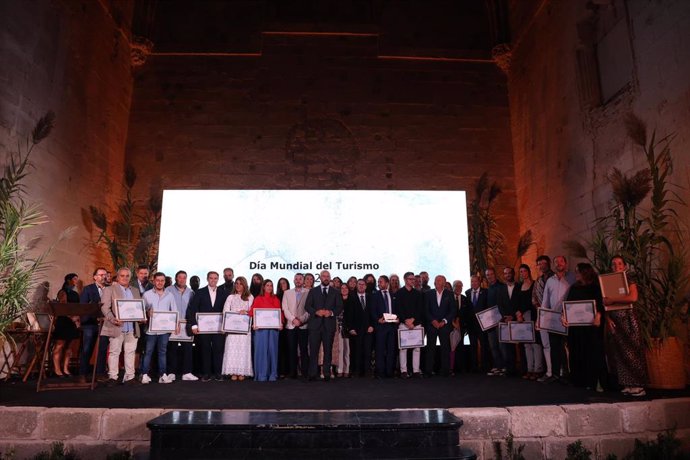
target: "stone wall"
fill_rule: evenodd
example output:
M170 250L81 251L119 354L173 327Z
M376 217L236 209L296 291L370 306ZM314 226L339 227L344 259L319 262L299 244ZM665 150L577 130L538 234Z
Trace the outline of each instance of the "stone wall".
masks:
M513 0L510 7L513 36L509 89L517 200L521 231L533 229L538 243L525 260L532 264L537 251L555 255L563 252L562 240L589 235L588 229L593 219L606 214L611 193L605 177L614 166L629 174L644 167L644 157L626 136L623 120L628 113L634 112L648 123L650 129L657 128L659 138L675 132L673 144L675 166L672 181L685 188L679 191L688 202L690 179L690 63L686 57L686 44L690 38L690 3L683 1L614 0L599 2L557 0L534 2ZM682 207L679 218L687 222L690 218L690 210ZM619 91L612 94L610 88L622 84Z
M24 141L38 119L51 109L56 113L55 131L32 154L33 169L27 180L27 196L29 201L41 204L50 221L36 232L44 236L39 248L44 248L55 241L60 231L76 225L77 231L70 239L58 245L51 256L55 264L45 277L51 284L50 296L54 298L66 273L77 272L88 284L95 263L108 263L107 255L93 253L89 248L90 235L83 223L82 210L92 204L105 203L111 205L120 194L132 88L128 31L133 2L113 0L87 1L58 0L0 2L0 29L2 33L2 46L0 50L0 152L0 165L5 166L5 150L16 151L17 141Z
M656 434L674 426L686 450L690 448L690 419L686 416L690 410L690 397L614 404L603 404L493 408L454 408L449 410L465 422L459 432L460 444L473 450L480 460L493 458L492 442L513 435L517 446L525 444L524 456L529 459L564 459L567 445L580 439L595 454L592 458L603 459L609 453L615 453L620 458L633 448L635 439L647 440L656 438ZM105 458L109 453L125 450L133 452L137 458L147 458L150 435L145 423L167 410L161 409L135 409L12 407L0 407L0 454L14 447L18 460L48 449L52 442L60 441L84 458L95 459Z

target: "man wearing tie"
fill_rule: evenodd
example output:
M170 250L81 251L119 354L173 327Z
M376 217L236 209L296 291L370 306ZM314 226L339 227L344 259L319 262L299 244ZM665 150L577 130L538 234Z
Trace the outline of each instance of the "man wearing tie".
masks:
M332 357L332 350L336 325L336 319L343 309L342 297L337 289L329 287L330 281L330 273L326 269L320 273L320 281L321 285L313 288L308 293L305 305L305 309L309 314L308 326L309 346L311 353L309 364L309 381L316 381L318 373L318 351L323 343L323 357L324 381L329 382Z
M350 341L351 361L351 374L363 377L369 369L371 356L373 334L375 322L370 317L371 294L367 294L367 283L362 279L358 279L356 287L356 292L348 296L345 306L344 319L345 329L348 333Z
M395 354L396 348L396 333L399 321L387 322L384 317L384 314L394 314L393 307L393 299L389 291L389 278L385 275L381 275L378 279L378 283L379 291L373 292L372 299L371 318L376 321L376 339L375 356L376 378L393 377L396 358Z
M199 334L196 315L198 313L222 313L227 295L225 291L217 288L219 273L212 271L207 274L207 286L198 290L189 303L186 315L188 333L196 335L200 349L202 365L202 381L206 382L210 380L212 373L217 381L222 381L222 365L225 342L225 334Z
M471 368L473 372L486 372L491 368L491 364L488 339L487 333L482 331L475 314L488 308L487 297L487 290L481 287L481 277L474 274L471 278L471 289L466 290L466 295L470 301L472 307L471 314L467 315L468 321L468 333L470 341L471 359ZM479 356L481 346L481 359Z
M105 366L109 342L109 338L105 336L98 337L99 329L99 325L96 317L90 316L81 316L81 326L83 337L82 350L80 356L80 377L85 379L89 372L89 363L97 339L99 340L98 355L96 358L96 372L101 380L105 370ZM80 296L80 303L87 303L100 304L102 292L105 287L105 278L107 271L105 268L99 267L93 273L93 277L94 283L86 286L83 290Z
M435 362L435 353L437 338L440 342L441 362L441 375L446 376L450 375L450 353L451 349L450 340L450 333L452 326L452 322L456 315L456 311L453 292L445 289L446 279L444 275L436 275L434 283L435 289L425 292L425 306L427 322L426 327L427 338L425 372L428 377L432 375Z

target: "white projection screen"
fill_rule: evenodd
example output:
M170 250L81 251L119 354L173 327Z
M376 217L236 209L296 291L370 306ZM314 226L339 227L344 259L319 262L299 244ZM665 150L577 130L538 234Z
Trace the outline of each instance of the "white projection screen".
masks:
M212 270L221 273L226 266L234 269L235 277L244 276L249 280L252 274L257 272L275 282L284 276L292 283L295 272L318 274L324 268L344 280L350 276L402 274L407 271L428 271L432 282L435 275L442 274L450 281L460 279L469 287L469 262L466 197L463 191L283 190L164 190L158 268L172 277L177 270L185 270L189 276L199 275L204 286L206 273Z

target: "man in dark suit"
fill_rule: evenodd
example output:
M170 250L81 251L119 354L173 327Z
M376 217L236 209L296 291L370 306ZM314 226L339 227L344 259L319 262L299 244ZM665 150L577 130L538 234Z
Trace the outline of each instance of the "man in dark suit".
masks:
M186 315L188 333L194 334L198 334L198 328L196 316L197 313L222 313L222 312L227 295L224 290L218 289L217 285L219 278L218 272L212 271L207 274L207 286L198 290L198 291L192 298L189 304ZM222 365L225 341L225 334L199 334L197 340L200 348L202 367L202 381L206 382L210 380L212 373L217 381L222 381Z
M357 281L356 292L349 295L344 308L344 325L349 337L350 350L351 356L351 374L363 377L369 369L371 356L374 328L374 323L371 318L370 312L372 300L371 299L371 294L367 293L367 284L362 278Z
M223 277L224 283L217 287L225 292L226 297L232 294L234 289L234 269L228 267L223 270Z
M397 314L394 310L394 298L389 289L389 278L385 275L381 275L378 279L378 284L379 290L372 294L370 317L375 323L375 362L376 378L393 377L396 359L396 336L399 321L391 322L387 322L384 318L384 313L391 314Z
M464 344L464 338L468 333L468 326L471 320L472 310L472 306L468 298L464 295L463 288L463 282L456 279L453 283L453 289L455 304L457 311L457 317L460 322L460 342L457 346L454 355L454 365L451 366L451 372L469 372L470 364L470 360L468 351Z
M85 379L89 372L89 363L97 339L100 340L96 362L96 374L103 380L108 378L105 374L105 366L109 342L109 338L105 336L98 337L99 331L99 326L96 317L90 316L82 316L80 320L83 336L82 349L80 355L80 376ZM80 303L90 303L101 304L101 292L105 287L105 279L107 272L106 268L98 267L93 273L93 277L94 283L87 285L82 291L80 298Z
M512 344L504 343L500 343L498 333L498 327L494 327L488 331L488 338L494 365L488 375L499 376L504 376L513 371L514 363L514 354L510 353ZM491 267L485 270L485 275L489 286L487 292L487 302L489 307L498 306L500 312L503 317L503 321L510 320L514 314L509 298L507 286L498 280L494 268Z
M437 337L440 342L441 363L441 375L446 376L450 375L450 332L452 328L452 322L457 313L455 305L453 292L445 289L446 279L444 275L436 275L434 283L435 289L425 292L426 333L427 337L425 371L426 375L430 377L434 368Z
M471 361L471 368L473 372L488 372L491 368L490 350L487 333L482 331L475 314L488 308L487 297L487 290L481 287L481 277L475 274L471 279L471 289L466 290L466 295L469 301L471 307L471 311L467 316L467 322L468 334L470 339ZM481 358L479 356L481 350Z
M504 282L507 290L509 307L506 311L505 321L511 321L515 319L519 306L519 298L521 287L521 283L516 281L514 268L510 267L503 268ZM510 373L516 372L517 355L524 347L509 343L500 343L503 350L503 355L506 356L509 364L508 369ZM524 355L522 355L521 363L524 368L525 362Z
M413 272L406 272L403 277L404 281L404 286L396 292L395 299L395 310L400 322L398 329L421 329L424 322L424 297L422 293L414 288L415 276ZM408 370L408 352L412 353L412 374L416 377L421 377L420 359L421 357L421 348L415 348L411 349L401 349L399 352L400 372L401 378L407 378L411 375Z
M318 372L319 347L323 344L323 365L324 379L327 383L330 379L330 371L332 360L332 350L336 325L336 319L343 309L342 297L337 289L330 287L330 273L326 269L320 273L320 285L311 289L307 296L305 307L310 316L308 321L309 345L310 351L309 378L310 382L316 380Z

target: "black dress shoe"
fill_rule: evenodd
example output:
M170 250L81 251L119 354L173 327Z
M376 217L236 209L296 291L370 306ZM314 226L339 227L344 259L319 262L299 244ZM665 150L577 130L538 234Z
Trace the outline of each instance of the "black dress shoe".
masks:
M330 376L324 376L324 382L329 382L331 380Z
M119 385L119 381L115 379L108 378L107 381L104 382L106 387L110 388Z
M223 381L223 376L221 375L216 375L215 378L216 381Z
M207 375L203 375L201 379L202 382L208 382L212 379Z

